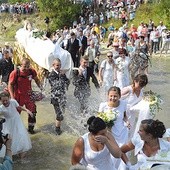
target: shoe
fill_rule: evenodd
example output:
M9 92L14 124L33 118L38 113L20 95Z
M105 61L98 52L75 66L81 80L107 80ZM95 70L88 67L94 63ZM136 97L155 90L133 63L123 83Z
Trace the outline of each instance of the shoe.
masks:
M35 134L34 127L35 126L29 126L28 128L28 132L31 134Z
M61 135L62 131L61 131L60 127L56 127L56 131L55 129L56 133L56 135Z

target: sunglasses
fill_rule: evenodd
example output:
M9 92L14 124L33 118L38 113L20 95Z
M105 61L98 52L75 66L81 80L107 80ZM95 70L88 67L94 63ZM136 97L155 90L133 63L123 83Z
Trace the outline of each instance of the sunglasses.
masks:
M109 55L106 57L111 58L113 57L113 55Z

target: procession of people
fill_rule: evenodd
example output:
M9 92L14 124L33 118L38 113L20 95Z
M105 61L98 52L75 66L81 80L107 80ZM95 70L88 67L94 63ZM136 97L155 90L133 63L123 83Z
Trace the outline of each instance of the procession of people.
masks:
M135 0L129 1L125 4L121 1L116 4L109 4L106 8L106 15L100 14L99 21L95 22L94 13L90 13L87 20L83 20L82 15L79 21L69 28L66 25L63 29L57 30L48 37L45 33L42 37L35 37L33 28L31 22L26 20L24 27L17 31L16 37L18 48L23 47L28 55L27 58L21 56L17 56L8 42L5 42L0 61L1 88L0 97L1 101L0 112L5 118L4 126L2 130L4 134L9 134L12 139L11 150L13 155L19 155L21 160L26 158L26 152L32 148L31 140L29 135L36 135L36 116L38 111L32 83L34 81L39 89L39 101L44 98L43 94L46 90L46 82L41 80L39 76L39 64L48 74L42 77L49 82L50 92L50 98L47 102L53 105L55 116L55 120L51 120L55 125L54 133L58 136L62 135L63 131L65 113L69 104L67 101L68 89L73 88L71 96L72 99L77 98L77 111L82 120L83 126L87 127L88 131L80 136L73 147L72 155L70 159L73 166L81 165L83 169L92 170L138 170L140 166L144 170L157 166L167 164L167 158L159 160L159 164L156 164L157 160L161 154L166 152L166 158L170 152L170 138L169 127L165 127L164 123L159 120L154 120L155 116L159 109L158 106L161 102L158 96L154 92L147 93L147 99L144 87L150 82L149 75L150 57L154 55L167 55L170 49L170 33L161 20L157 27L152 20L147 23L141 21L140 26L128 25L128 19L133 20L134 14L138 5ZM106 20L110 20L112 13L112 17L117 17L122 20L122 26L119 28L115 28L113 22L108 28L104 28L101 24ZM102 101L94 104L99 108L95 112L90 109L91 102L90 95L95 92L91 88L93 82L98 97ZM28 128L26 129L20 116L22 110L28 112ZM134 166L130 161L132 149L136 151L134 156L137 156L138 162ZM116 13L117 7L121 15L118 17ZM41 62L37 56L42 54ZM16 62L18 58L21 60L19 65ZM123 9L128 6L128 13ZM44 49L45 45L49 46L48 50ZM108 41L105 36L108 30ZM101 49L105 46L105 52Z

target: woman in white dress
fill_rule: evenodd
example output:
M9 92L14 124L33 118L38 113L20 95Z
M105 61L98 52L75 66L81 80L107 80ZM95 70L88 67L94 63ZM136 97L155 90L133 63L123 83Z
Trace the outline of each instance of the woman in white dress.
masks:
M71 161L73 165L80 164L84 165L87 169L88 170L116 170L114 166L114 164L113 157L118 158L122 157L121 156L120 148L118 146L114 138L108 130L107 132L106 124L101 118L93 116L88 119L87 123L89 127L88 128L89 132L85 134L77 140L73 149Z
M108 112L112 111L116 118L113 125L111 130L112 134L114 137L119 146L119 147L126 143L128 140L128 127L130 127L130 125L127 118L126 113L126 102L122 100L119 100L121 96L121 92L119 87L114 87L116 86L112 87L108 90L108 101L106 102L101 103L99 107L99 112ZM117 169L119 167L120 170L122 169L119 166L121 161L120 159L118 160L116 160L116 167Z
M127 56L126 55L127 53L125 49L121 49L120 53L119 51L119 57L115 60L116 68L117 66L116 72L116 76L117 74L116 80L114 84L116 86L120 88L121 90L124 87L128 86L129 84L130 86L130 75L129 70L130 58Z
M107 59L103 60L100 66L99 71L99 82L100 84L103 88L105 95L109 89L109 88L113 86L116 75L115 75L116 73L115 66L113 58L113 56L112 52L108 52L107 55Z
M144 74L139 74L134 78L133 83L133 84L129 86L125 87L121 90L121 97L123 100L124 98L127 103L127 109L126 111L128 119L132 127L134 127L134 128L131 128L129 132L129 137L130 139L133 135L135 128L135 114L134 115L133 110L130 110L131 108L142 100L143 94L143 87L145 87L147 85L148 81L148 79L146 75Z
M25 156L26 151L30 150L32 147L30 139L26 129L22 121L19 113L16 109L20 109L27 112L28 114L32 115L32 114L29 110L19 106L18 102L14 99L10 99L10 96L8 92L2 92L0 95L1 100L2 104L0 107L0 112L5 118L5 122L3 125L3 133L5 134L9 134L12 139L12 145L11 147L13 156L14 155L19 154L22 160Z
M166 130L164 125L162 121L150 119L144 119L146 120L142 120L138 134L131 139L131 141L121 147L122 152L123 152L122 156L122 160L126 163L127 167L131 170L136 170L140 168L141 170L144 169L150 169L156 161L156 157L161 154L161 152L165 153L169 151L170 151L170 142L163 140L162 138ZM137 157L137 164L132 166L130 162L125 153L130 152L128 151L134 150ZM150 163L146 161L148 160L152 160ZM153 161L155 158L155 162Z

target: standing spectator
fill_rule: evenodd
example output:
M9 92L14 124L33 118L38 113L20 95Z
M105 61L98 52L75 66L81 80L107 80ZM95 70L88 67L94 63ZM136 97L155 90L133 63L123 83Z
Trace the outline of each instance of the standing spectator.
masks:
M100 12L99 17L99 23L102 24L104 23L104 16L102 12Z
M109 33L110 32L114 31L115 28L114 27L112 22L108 28Z
M154 51L155 54L159 49L158 45L159 43L159 36L160 38L159 32L156 27L155 25L153 28L153 32L152 30L150 34L151 48L151 55Z
M36 112L37 114L35 102L31 99L32 85L31 86L32 79L34 79L38 87L42 90L42 87L38 78L37 75L36 71L34 69L30 68L30 61L28 58L24 58L21 62L21 67L18 69L12 71L9 78L8 88L10 95L12 99L15 98L19 104L21 106L25 105L26 108L30 110L33 114L32 118L29 114L28 119L28 132L32 134L34 134L35 133L34 128L36 121Z
M9 42L5 42L5 47L4 47L2 52L4 52L6 49L9 53L9 55L12 59L13 54L13 50L11 46L10 48Z
M96 57L99 61L99 58L98 58L100 54L98 47L99 46L95 46L95 44L93 40L91 40L90 43L90 45L87 49L85 54L89 59L89 66L92 70L94 73L95 62Z
M88 105L88 99L91 93L90 84L90 76L92 79L92 81L97 89L99 88L99 85L97 79L94 74L91 68L89 67L88 66L88 58L89 57L85 56L81 58L80 65L79 70L78 68L78 73L74 73L73 85L75 85L74 95L79 101L81 106L80 109L81 113L87 113Z
M150 19L148 25L148 42L150 42L150 34L152 30L153 32L154 21L153 23L152 19Z
M81 45L80 41L76 38L76 36L74 32L73 32L69 35L71 35L71 38L69 38L66 46L66 51L67 49L69 53L70 52L74 65L74 67L78 67L79 63L80 56L79 55L79 50L81 46Z
M161 38L162 32L165 28L166 30L166 27L163 23L163 21L160 21L160 25L158 25L157 29L159 32L158 45L158 50L160 50L162 46L162 36Z
M81 28L79 31L79 35L78 39L79 39L82 45L80 49L80 52L83 57L85 52L85 51L87 47L87 37L83 35L83 31Z
M165 49L165 53L166 55L170 47L169 44L170 46L170 31L169 33L167 29L163 29L165 30L162 30L162 45L161 52L159 53L163 54L162 53Z
M4 83L8 84L9 78L10 73L14 70L14 63L13 65L12 60L10 56L9 55L9 51L5 50L3 53L3 57L0 61L0 75L2 75L1 83L2 82L6 82Z
M59 135L62 133L61 128L60 130L61 122L63 119L63 113L65 112L66 102L66 89L67 89L69 84L69 80L64 73L60 70L61 68L61 62L58 58L53 61L53 70L49 75L48 77L51 88L51 104L53 105L56 115L56 134Z

